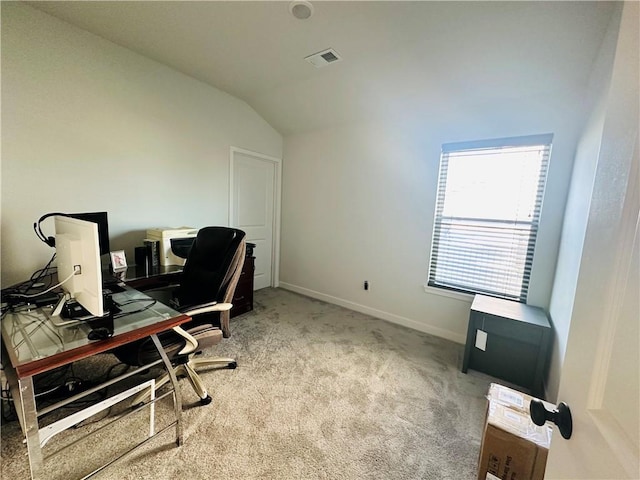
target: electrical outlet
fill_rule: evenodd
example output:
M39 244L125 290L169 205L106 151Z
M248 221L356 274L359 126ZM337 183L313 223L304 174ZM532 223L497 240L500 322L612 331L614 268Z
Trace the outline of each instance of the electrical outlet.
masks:
M370 286L369 282L366 280L365 279L363 286L364 290L367 291L369 290Z

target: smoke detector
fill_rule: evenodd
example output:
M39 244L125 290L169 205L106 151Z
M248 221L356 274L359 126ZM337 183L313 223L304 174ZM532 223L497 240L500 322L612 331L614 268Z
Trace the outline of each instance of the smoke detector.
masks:
M289 5L289 10L292 15L296 18L302 20L308 19L312 16L313 12L313 7L311 3L305 0L294 0Z
M332 63L342 60L341 56L337 52L331 48L319 52L308 56L304 59L317 68L323 67Z

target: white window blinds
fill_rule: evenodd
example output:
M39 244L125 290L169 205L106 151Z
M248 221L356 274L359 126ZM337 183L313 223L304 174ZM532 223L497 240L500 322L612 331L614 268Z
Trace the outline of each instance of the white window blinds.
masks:
M552 135L534 136L443 145L441 159L428 284L430 286L471 293L479 293L526 302L551 145Z

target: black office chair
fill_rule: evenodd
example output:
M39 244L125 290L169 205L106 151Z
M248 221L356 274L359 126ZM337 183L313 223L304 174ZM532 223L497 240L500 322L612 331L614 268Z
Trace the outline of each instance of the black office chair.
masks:
M226 227L205 227L199 230L188 256L177 288L152 290L144 293L192 317L192 321L158 336L164 349L174 366L175 376L188 378L204 406L212 401L196 370L205 366L223 366L236 369L236 361L231 358L193 357L199 352L220 342L222 338L230 335L229 325L231 302L243 266L246 248L244 231ZM159 355L150 337L119 348L113 351L120 361L129 365L142 366L158 359ZM156 389L169 381L170 375L166 374L156 381ZM143 392L133 400L134 404L141 403L151 392Z

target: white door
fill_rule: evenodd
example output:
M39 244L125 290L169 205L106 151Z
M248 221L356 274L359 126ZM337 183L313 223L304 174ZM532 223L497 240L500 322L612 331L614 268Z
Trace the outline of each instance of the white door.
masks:
M254 290L277 285L278 230L277 225L279 202L279 159L256 153L232 147L231 152L231 180L230 225L246 232L246 241L256 245L254 250L255 262Z
M559 399L568 403L571 408L574 426L572 438L564 441L556 430L553 438L546 475L547 479L573 479L580 480L595 479L636 480L640 478L639 399L639 384L640 372L638 352L640 334L639 279L640 249L638 224L640 217L636 216L636 227L622 244L633 242L633 245L624 245L618 255L616 276L609 285L613 287L613 299L599 298L602 308L590 301L580 308L578 318L574 315L563 368Z
M567 402L572 411L574 435L565 441L556 430L553 436L545 478L551 480L564 479L640 479L640 339L640 233L639 228L640 216L638 118L638 3L625 1L608 97L591 203L565 355L562 368L558 399Z

